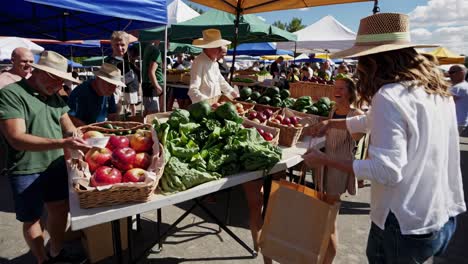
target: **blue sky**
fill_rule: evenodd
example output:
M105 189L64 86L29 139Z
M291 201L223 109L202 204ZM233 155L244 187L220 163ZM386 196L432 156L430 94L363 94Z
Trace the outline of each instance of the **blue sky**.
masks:
M303 24L310 25L326 15L332 15L339 21L354 31L357 31L359 24L359 20L362 18L372 14L373 5L373 1L371 2L364 2L347 4L326 6L310 8L307 10L298 10L300 9L261 13L255 14L264 18L265 18L268 23L272 23L277 20L280 20L284 22L289 22L294 16L302 19ZM427 0L380 0L379 5L382 12L391 12L408 13L415 9L416 5L423 5L427 4ZM186 1L191 4L205 10L209 9L204 6L193 3L194 2Z

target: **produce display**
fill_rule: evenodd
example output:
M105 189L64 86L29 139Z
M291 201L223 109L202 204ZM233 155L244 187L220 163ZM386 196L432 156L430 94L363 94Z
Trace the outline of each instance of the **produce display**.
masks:
M320 98L315 104L310 96L303 96L298 98L295 102L290 108L297 111L315 115L327 117L328 116L330 111L333 107L335 103L328 98L329 97L324 97Z
M135 134L128 136L123 136L111 135L108 140L107 145L103 148L94 147L86 153L85 160L92 175L90 181L90 186L93 187L108 185L123 182L141 182L145 180L145 173L151 162L151 155L153 143L151 131L147 130L137 130ZM106 136L102 133L97 131L87 131L83 136L84 139L95 138L103 138Z
M333 85L335 83L333 79L331 79L329 80L328 74L327 76L321 76L323 77L317 76L313 76L307 81L319 84L324 84Z
M293 105L295 101L290 95L289 90L285 89L281 89L277 87L273 86L266 89L262 95L260 92L254 91L249 87L245 87L240 90L240 96L238 100L247 102L248 103L257 103L265 105L269 105L275 107L289 107Z
M281 150L277 147L273 146L264 139L270 136L254 128L246 128L242 126L243 119L238 115L236 106L229 102L220 105L213 110L208 102L203 101L192 105L188 110L177 109L172 112L167 122L160 124L157 119L153 120L153 125L164 148L166 160L166 166L160 182L161 189L165 192L176 192L185 190L194 186L242 171L269 170L281 159Z
M290 127L302 127L302 125L300 122L302 118L296 116L286 117L282 115L277 115L277 116L269 120L274 123L279 124Z
M255 81L251 79L247 78L234 77L232 80L232 82L247 83L255 83Z

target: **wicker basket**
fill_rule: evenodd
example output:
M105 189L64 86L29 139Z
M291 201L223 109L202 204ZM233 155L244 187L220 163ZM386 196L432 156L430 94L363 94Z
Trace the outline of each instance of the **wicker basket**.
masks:
M317 115L309 114L297 111L287 108L285 108L283 114L288 117L292 116L296 116L301 118L300 122L303 126L303 128L301 138L305 135L309 134L311 127L316 124L329 118L320 116Z
M153 180L140 183L126 183L116 184L107 189L100 189L93 187L87 187L87 189L84 184L75 183L73 187L78 196L80 207L85 209L90 208L109 206L127 203L136 203L149 201L154 193L155 190L164 171L164 151L162 151L162 145L160 145L160 156L157 158L155 166L157 170L153 172L155 179ZM86 163L81 160L73 160L67 162L67 166L69 166L72 171L72 175L83 175L80 177L85 177Z
M181 82L182 78L183 75L180 73L168 73L166 76L166 81L169 83L177 83Z
M271 109L274 113L278 113L280 112L282 108L280 107L275 107L267 105L259 104L255 104L253 108L254 110L259 111L263 111L267 109Z
M280 135L279 144L285 146L290 147L295 145L298 141L302 134L303 127L292 127L276 123L269 120L266 125L273 127L281 129L280 130ZM284 110L279 114L284 116L285 117L289 117L294 116L294 114L285 110Z
M247 119L244 119L242 125L247 128L252 127L254 127L258 129L262 129L266 132L270 132L273 136L273 140L269 141L271 145L277 146L279 143L280 133L280 129L278 128L272 127L257 123Z
M139 122L125 121L106 121L104 122L96 123L80 127L78 129L79 132L84 133L88 131L97 131L101 132L105 134L111 134L124 135L133 134L136 130L141 129L147 129L145 130L151 129L151 126ZM109 125L114 128L108 128ZM120 128L115 128L116 127L122 127Z
M163 147L159 142L155 131L150 125L138 123L143 126L149 128L152 134L153 144L153 152L158 154L152 156L151 163L147 170L147 176L144 182L134 183L120 183L109 186L95 187L90 187L89 182L91 175L87 164L82 157L74 156L77 157L67 162L67 168L73 182L73 188L78 196L81 208L90 208L115 205L132 202L144 202L150 200L156 188L163 173L165 164ZM81 132L100 127L104 122L85 126L80 128ZM133 131L136 126L132 126Z
M182 75L181 78L180 82L184 84L188 84L186 85L190 84L191 76L189 73L186 73Z
M333 98L334 96L334 86L332 85L312 83L313 82L293 82L295 83L290 83L290 88L289 88L291 95L291 97L297 98L303 96L311 96L314 101L318 100L322 97L326 97Z
M236 104L241 104L244 110L244 111L238 113L240 116L244 115L250 110L254 108L254 104L244 102L240 101L236 101L232 99L225 95L220 95L206 100L210 105L216 103L220 103L229 102L235 105Z

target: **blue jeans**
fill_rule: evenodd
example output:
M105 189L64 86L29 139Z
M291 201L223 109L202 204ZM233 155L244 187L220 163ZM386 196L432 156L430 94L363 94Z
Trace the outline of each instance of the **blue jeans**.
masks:
M370 264L411 264L422 263L431 257L440 255L445 251L456 228L456 221L453 217L438 231L422 235L402 235L399 224L394 214L390 212L386 220L385 226L385 230L381 230L378 226L373 223L369 234L366 253Z

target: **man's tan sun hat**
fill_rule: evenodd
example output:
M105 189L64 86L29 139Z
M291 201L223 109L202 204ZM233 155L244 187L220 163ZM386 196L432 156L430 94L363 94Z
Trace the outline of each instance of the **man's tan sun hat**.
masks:
M47 72L59 78L70 81L76 83L80 83L80 81L74 78L71 73L67 72L68 66L68 61L65 57L55 52L49 51L42 52L38 63L31 63L30 65L34 68Z
M216 29L207 29L202 32L203 34L203 38L195 39L192 44L194 46L201 48L217 48L223 46L225 46L231 44L231 41L226 40L222 39L220 31Z
M103 63L99 70L93 73L96 75L96 76L105 81L112 84L123 87L127 87L126 86L121 80L122 76L120 70L115 66L111 64L107 63Z
M410 42L410 35L409 18L406 14L390 13L380 13L361 19L357 36L353 47L348 49L331 54L331 58L342 58L357 57L384 52L412 47L415 48L423 48L436 47L439 45L415 44Z

